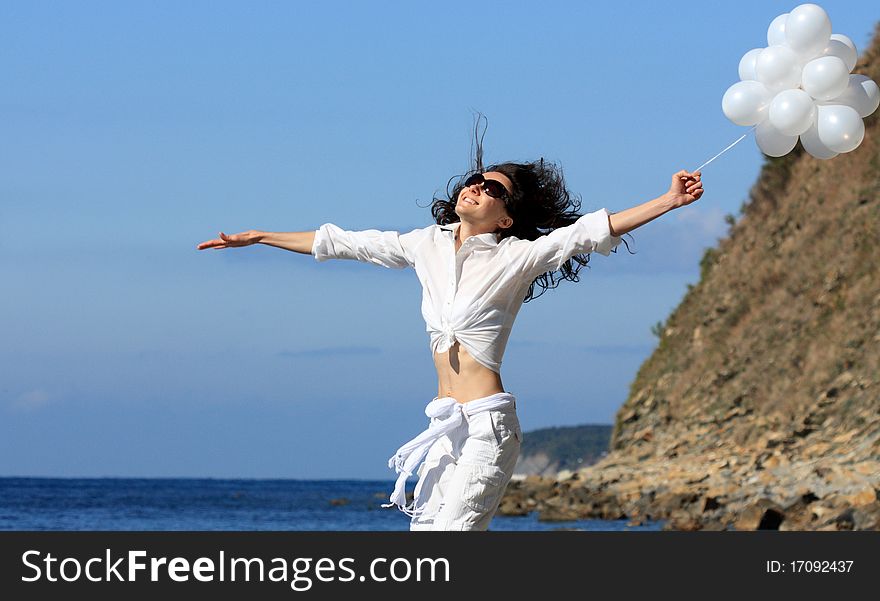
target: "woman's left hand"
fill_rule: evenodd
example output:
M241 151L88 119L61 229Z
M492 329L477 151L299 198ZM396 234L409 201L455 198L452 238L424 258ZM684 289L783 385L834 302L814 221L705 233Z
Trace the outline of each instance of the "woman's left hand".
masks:
M672 183L668 193L669 196L673 201L676 208L690 204L699 199L703 195L703 190L700 170L692 173L685 170L681 170L672 176Z

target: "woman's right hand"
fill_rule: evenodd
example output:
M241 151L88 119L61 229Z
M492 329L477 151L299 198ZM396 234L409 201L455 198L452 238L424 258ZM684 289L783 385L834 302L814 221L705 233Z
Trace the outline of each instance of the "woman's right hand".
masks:
M200 243L197 247L198 250L203 250L208 248L221 249L229 247L236 247L247 246L259 242L260 233L254 230L250 230L239 234L227 235L221 231L219 232L220 238L210 240Z

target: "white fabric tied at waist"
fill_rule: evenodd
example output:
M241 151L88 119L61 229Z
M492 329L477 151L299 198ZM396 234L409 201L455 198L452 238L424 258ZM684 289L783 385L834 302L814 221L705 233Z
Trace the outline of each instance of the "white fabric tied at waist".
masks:
M384 507L397 507L412 518L417 515L424 509L415 507L415 498L409 506L406 502L405 486L407 478L413 474L418 466L424 459L433 443L442 436L454 430L462 424L463 415L471 416L481 412L498 409L514 402L510 392L500 392L466 403L459 403L452 397L436 397L426 406L425 413L431 420L429 427L417 436L399 448L387 464L399 474L394 490L390 497L390 503L381 505Z
M454 329L450 326L446 326L443 331L444 336L444 340L442 346L446 351L450 348L455 344L456 338Z

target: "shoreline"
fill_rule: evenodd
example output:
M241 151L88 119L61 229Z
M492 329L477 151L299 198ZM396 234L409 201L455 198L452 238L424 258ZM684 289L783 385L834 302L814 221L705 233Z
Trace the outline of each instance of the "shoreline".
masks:
M539 521L565 521L583 519L628 519L631 526L650 521L666 521L663 530L693 531L700 530L880 530L880 462L875 458L860 459L839 454L805 458L791 458L778 448L768 452L755 452L738 455L718 452L695 456L641 458L614 452L592 465L575 472L562 472L556 477L529 476L511 479L498 510L498 515L519 516L537 512Z

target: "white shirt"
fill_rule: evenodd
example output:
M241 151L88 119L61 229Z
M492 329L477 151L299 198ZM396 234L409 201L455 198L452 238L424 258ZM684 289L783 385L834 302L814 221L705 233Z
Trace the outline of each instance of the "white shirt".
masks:
M388 465L399 474L388 504L383 504L384 507L396 506L406 514L415 517L422 513L431 494L432 483L426 490L421 479L411 504L407 506L405 488L407 478L415 473L434 443L444 435L459 439L454 433L466 422L465 415L469 418L481 412L499 409L511 405L515 408L515 398L510 392L500 392L466 403L458 403L454 397L436 397L426 406L425 413L430 419L429 427L417 436L400 447L389 460ZM467 437L467 425L463 434Z
M467 237L456 254L455 234L461 222L443 226L435 224L403 233L377 230L347 231L331 223L322 224L316 232L312 253L318 262L333 258L358 260L390 268L413 267L423 287L422 314L426 322L433 354L445 352L457 341L481 364L499 374L504 351L514 322L530 285L539 275L556 270L573 255L597 252L606 256L621 242L621 238L610 234L609 213L605 208L584 215L570 225L558 228L532 241L510 236L498 241L494 232Z

